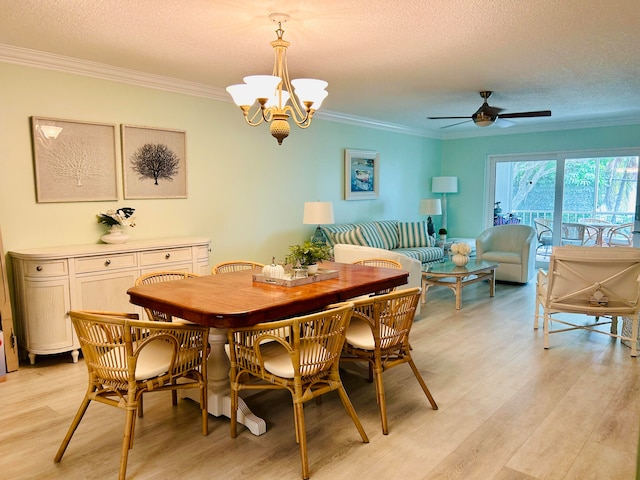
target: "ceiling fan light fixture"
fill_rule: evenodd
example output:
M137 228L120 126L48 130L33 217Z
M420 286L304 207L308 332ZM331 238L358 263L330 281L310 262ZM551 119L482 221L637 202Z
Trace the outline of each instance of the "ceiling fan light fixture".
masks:
M472 118L475 124L480 127L487 127L493 125L497 117L492 117L487 115L482 112L480 112L473 115Z

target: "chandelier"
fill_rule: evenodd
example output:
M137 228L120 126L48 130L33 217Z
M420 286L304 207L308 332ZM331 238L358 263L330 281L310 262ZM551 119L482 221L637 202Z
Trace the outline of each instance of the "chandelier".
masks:
M282 38L283 34L282 24L290 19L289 15L278 13L274 13L268 17L279 26L276 31L277 39L270 43L275 51L275 61L272 75L255 75L243 77L244 84L229 85L226 89L243 113L246 122L251 126L257 126L264 122L270 123L270 134L277 139L279 146L290 133L289 118L291 118L299 128L309 128L314 113L319 107L328 94L325 89L329 83L322 80L304 78L290 80L286 60L286 50L290 43Z

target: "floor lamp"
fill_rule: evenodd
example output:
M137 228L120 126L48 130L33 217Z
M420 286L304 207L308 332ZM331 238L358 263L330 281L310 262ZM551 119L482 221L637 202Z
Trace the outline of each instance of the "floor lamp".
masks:
M333 224L334 220L333 207L331 202L305 202L304 206L303 223L304 224L318 225L311 239L312 243L326 243L326 238L320 226L324 224Z
M427 224L427 232L429 236L435 236L435 228L432 221L431 215L442 215L441 200L434 198L430 198L428 199L422 199L420 203L419 213L422 215L428 215Z
M451 176L432 177L432 187L431 189L432 193L442 193L442 228L447 229L447 193L458 193L458 178Z

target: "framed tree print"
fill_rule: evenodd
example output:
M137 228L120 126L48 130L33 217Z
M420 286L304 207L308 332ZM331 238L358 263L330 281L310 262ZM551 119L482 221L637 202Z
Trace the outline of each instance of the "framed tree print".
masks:
M124 194L124 199L187 198L186 131L126 125L122 125L122 151Z
M379 192L379 156L378 152L366 150L345 149L345 172L344 195L345 200L350 200L373 199L378 198Z
M95 201L106 201L117 200L116 154L116 125L38 117L31 117L32 137L36 193L37 203Z

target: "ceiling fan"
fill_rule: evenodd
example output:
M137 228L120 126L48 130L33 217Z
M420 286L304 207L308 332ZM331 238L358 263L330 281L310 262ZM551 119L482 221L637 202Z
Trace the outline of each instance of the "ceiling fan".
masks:
M472 121L479 127L486 127L492 125L499 119L524 118L551 116L551 110L546 110L525 112L509 113L500 114L504 109L490 106L487 102L493 91L482 91L478 93L484 100L483 104L475 113L470 116L426 117L429 119L469 119L464 121L448 125L441 128L447 128Z

